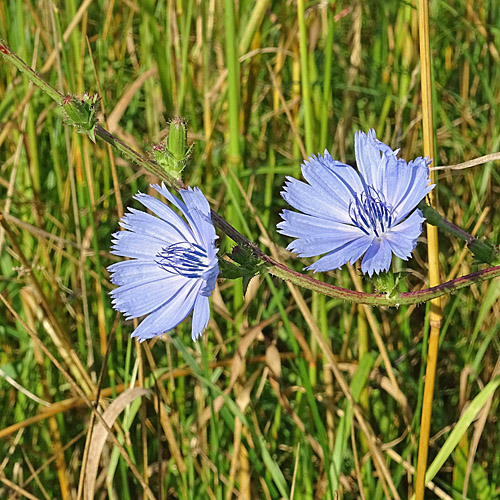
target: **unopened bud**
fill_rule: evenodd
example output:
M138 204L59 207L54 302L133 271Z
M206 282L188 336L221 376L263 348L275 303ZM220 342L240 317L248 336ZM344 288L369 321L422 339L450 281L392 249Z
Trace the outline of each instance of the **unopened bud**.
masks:
M153 152L157 163L161 166L171 175L179 179L184 168L191 153L193 146L187 147L187 129L185 120L181 117L174 117L169 124L169 132L164 145L160 144L153 146Z
M85 92L81 99L70 95L65 96L61 102L65 117L65 122L69 125L75 126L79 133L86 133L92 141L95 142L95 128L98 120L95 115L95 105L99 100L98 94L91 97Z
M174 117L170 123L168 137L167 135L166 147L172 156L177 161L182 161L186 159L187 130L185 120L180 117Z
M380 274L372 276L371 280L375 287L378 292L385 294L388 298L395 297L398 293L398 285L401 280L408 274L404 272L393 273L389 271L387 272L381 272Z
M494 245L487 241L482 241L476 238L471 238L467 243L468 248L471 250L475 257L479 262L495 266L500 264L500 258L499 253L497 249Z

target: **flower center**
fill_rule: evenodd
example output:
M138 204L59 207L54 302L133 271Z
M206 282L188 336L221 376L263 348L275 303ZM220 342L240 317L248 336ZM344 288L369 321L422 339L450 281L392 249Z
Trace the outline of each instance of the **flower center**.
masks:
M184 242L179 242L163 248L156 256L156 262L160 268L168 272L177 274L189 278L200 278L209 268L209 261L207 253L202 247L194 243Z
M362 193L354 195L354 200L351 200L349 206L349 215L353 223L367 235L374 234L378 238L392 226L394 209L387 203L383 195L370 186Z

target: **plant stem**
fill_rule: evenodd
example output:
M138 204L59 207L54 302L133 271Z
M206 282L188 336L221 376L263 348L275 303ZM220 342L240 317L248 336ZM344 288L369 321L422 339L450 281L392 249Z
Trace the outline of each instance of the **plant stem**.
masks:
M435 226L445 232L449 233L466 242L469 249L479 261L492 265L496 265L500 263L496 247L487 241L482 241L468 233L464 230L451 222L445 219L433 208L422 201L418 206L422 211L427 223Z
M425 491L425 475L427 464L432 406L439 342L439 336L442 317L441 302L439 298L434 298L431 303L430 312L430 330L424 392L421 420L416 479L416 500L423 500ZM429 0L419 0L418 5L418 15L421 73L422 112L424 154L429 158L435 158L434 145L434 135L432 97L432 83L430 49L429 18ZM432 288L439 284L438 236L437 226L427 225L429 273L429 282ZM429 195L431 207L435 204L435 189ZM434 183L435 177L434 172L430 172L430 181Z
M63 97L64 96L46 82L31 68L20 58L0 39L0 53L2 53L5 58L15 66L44 92L48 95L55 101L60 104Z
M237 19L235 13L235 4L233 0L224 0L224 21L226 40L226 63L228 72L227 79L227 114L229 134L228 140L227 159L227 166L234 174L234 176L229 176L228 183L228 189L233 195L234 201L227 206L227 216L234 224L238 224L237 210L240 203L240 192L233 178L239 178L239 173L241 166L240 137L239 122L240 80L240 70L238 58L238 49L236 31L236 25ZM233 302L234 310L240 311L243 301L243 289L239 280L233 282ZM235 328L239 329L240 317L237 312L235 324ZM240 230L242 226L237 226Z
M302 98L304 109L304 116L305 138L307 154L313 154L313 141L312 118L311 97L309 77L308 58L308 50L307 46L308 42L307 37L305 21L305 15L304 0L297 0L297 10L299 30L300 56L302 93Z
M331 3L327 5L328 13L328 22L327 35L325 43L325 66L323 78L324 83L321 114L320 121L320 151L327 147L328 120L330 100L333 53L334 25L335 24L334 13L335 3Z
M212 218L214 225L240 245L249 246L257 257L267 264L266 271L270 274L286 281L292 282L302 287L325 295L334 298L342 299L353 303L384 306L396 306L422 303L456 291L467 286L500 276L500 266L490 267L433 287L415 292L408 292L390 297L384 294L365 293L346 289L322 282L293 270L265 254L258 246L251 242L216 212L212 211ZM178 190L188 188L182 181L174 178L154 161L145 157L124 143L99 125L95 125L95 135L99 137L116 148L135 163L157 176L171 188ZM51 89L50 96L60 103L63 96L47 84L20 59L15 56L16 66L24 73L29 70L33 75L31 79L44 90L46 86ZM0 43L0 52L12 60L14 56L1 40ZM3 215L0 211L0 221Z
M239 43L239 55L241 56L245 54L248 50L255 34L262 22L271 0L257 0L254 7L250 18L245 27Z

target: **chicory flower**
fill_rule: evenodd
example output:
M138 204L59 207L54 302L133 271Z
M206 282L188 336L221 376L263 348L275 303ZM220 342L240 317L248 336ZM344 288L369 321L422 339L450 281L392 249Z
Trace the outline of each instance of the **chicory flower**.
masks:
M302 173L307 183L288 177L281 194L287 203L302 213L284 210L281 215L283 221L278 224L278 232L296 239L286 247L303 258L326 254L307 268L316 271L329 271L340 267L348 262L353 263L363 256L361 271L370 275L389 270L393 253L404 260L408 259L415 247L425 219L417 205L433 188L429 178L429 159L420 157L410 162L397 158L397 152L377 139L374 130L367 133L357 132L355 138L355 153L358 170L333 159L326 149L323 156L313 156L302 164Z
M142 341L162 334L174 328L192 312L192 339L196 340L208 324L210 316L209 297L215 286L219 270L215 241L217 237L210 216L210 206L199 188L180 190L182 201L170 193L163 184L151 186L180 211L184 219L162 201L147 194L139 193L134 197L157 216L132 208L125 214L119 224L126 230L113 234L112 254L132 259L108 266L112 282L119 287L111 292L113 307L124 314L127 319L148 315L131 335Z

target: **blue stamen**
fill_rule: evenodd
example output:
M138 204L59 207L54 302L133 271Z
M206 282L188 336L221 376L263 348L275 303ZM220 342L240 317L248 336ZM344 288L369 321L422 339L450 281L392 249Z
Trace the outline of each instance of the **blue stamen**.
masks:
M393 222L393 209L386 201L383 195L370 186L367 186L366 190L359 195L355 194L349 205L349 215L353 223L367 235L373 234L378 238L392 226Z
M185 277L192 278L199 278L206 272L209 267L208 256L207 252L199 245L195 243L183 242L179 242L163 248L156 256L155 263L162 269L168 272L178 274Z

